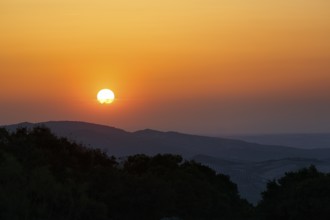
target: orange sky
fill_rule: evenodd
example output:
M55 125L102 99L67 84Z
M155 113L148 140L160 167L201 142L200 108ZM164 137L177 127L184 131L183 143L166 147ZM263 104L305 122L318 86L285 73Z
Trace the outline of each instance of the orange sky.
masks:
M177 130L187 132L208 134L274 132L309 132L330 131L330 0L280 0L276 1L260 0L185 0L177 1L133 0L0 0L0 124L12 123L24 121L77 120L106 124L130 130L140 129L148 127L163 130ZM118 98L111 106L100 106L95 100L97 91L105 87L113 89Z

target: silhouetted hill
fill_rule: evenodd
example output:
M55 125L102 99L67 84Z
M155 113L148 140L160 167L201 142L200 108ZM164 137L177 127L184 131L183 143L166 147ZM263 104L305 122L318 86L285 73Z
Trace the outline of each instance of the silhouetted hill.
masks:
M79 144L70 142L65 138L59 138L53 135L49 128L40 126L32 129L21 128L11 132L0 127L0 220L7 220L23 219L28 220L70 220L74 219L85 220L105 220L110 219L125 220L129 219L158 220L168 217L175 217L174 219L204 220L217 219L232 220L249 219L253 213L253 207L245 200L240 198L236 185L230 181L230 178L194 161L188 161L177 155L156 155L152 157L141 154L127 157L120 165L115 157L111 157L97 149L87 148Z
M313 164L317 166L321 171L330 171L330 149L301 149L289 147L270 145L266 145L251 143L239 140L192 135L175 132L165 132L148 129L133 132L129 132L113 127L82 122L58 121L59 122L29 123L24 123L6 126L6 128L12 131L19 127L26 127L30 128L42 124L48 127L58 136L63 136L92 148L101 148L109 154L118 157L125 157L130 155L141 154L153 155L170 153L182 155L186 159L193 159L204 164L209 166L219 172L230 175L233 181L237 183L241 194L250 201L255 202L259 200L261 191L265 189L267 181L278 177L282 175L287 171L295 170Z
M14 129L18 127L31 127L42 124L50 128L56 135L66 137L91 147L95 147L103 149L111 155L121 157L130 155L143 153L149 155L154 155L160 153L170 153L183 155L186 159L199 154L208 155L215 157L223 158L232 160L249 161L260 161L292 157L296 157L318 159L326 159L330 158L330 149L316 149L310 150L271 145L266 145L251 143L239 140L203 136L184 134L176 132L164 132L148 129L135 132L129 132L113 127L88 123L83 122L61 121L56 122L46 122L34 124L30 123L25 123L7 126L8 129Z
M330 148L330 133L309 133L311 134L305 133L307 134L279 134L257 135L236 136L232 136L232 138L239 139L250 142L262 144L273 145L278 145L294 147L299 148L309 149L326 148Z

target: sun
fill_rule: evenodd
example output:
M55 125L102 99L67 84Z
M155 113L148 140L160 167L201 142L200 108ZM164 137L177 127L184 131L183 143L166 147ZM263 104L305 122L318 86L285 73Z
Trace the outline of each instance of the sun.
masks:
M110 104L114 101L115 97L115 96L114 92L109 89L103 89L99 91L97 95L97 101L98 99L99 103L104 104Z

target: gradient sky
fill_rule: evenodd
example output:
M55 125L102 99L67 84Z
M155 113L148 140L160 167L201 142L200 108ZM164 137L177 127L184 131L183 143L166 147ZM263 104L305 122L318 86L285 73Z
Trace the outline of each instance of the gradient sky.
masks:
M138 0L0 0L0 125L25 121L36 122L54 120L71 120L86 121L114 126L129 130L148 128L203 134L311 132L330 132L330 0ZM96 93L107 86L117 94L117 99L111 106L102 106L96 102Z

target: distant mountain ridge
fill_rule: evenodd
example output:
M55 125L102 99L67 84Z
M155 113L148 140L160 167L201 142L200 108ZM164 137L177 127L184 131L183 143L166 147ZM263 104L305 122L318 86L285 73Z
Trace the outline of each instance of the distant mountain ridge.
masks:
M100 148L109 154L118 157L125 157L129 155L140 154L152 155L169 153L182 155L185 159L193 159L206 165L221 173L229 175L234 182L237 183L240 193L251 202L256 203L260 198L260 192L264 190L267 181L281 176L288 171L293 171L313 164L322 171L326 172L330 172L330 149L301 149L290 147L251 143L240 140L202 136L185 134L171 131L167 132L158 131L150 129L146 129L134 132L128 132L121 129L108 126L83 122L63 121L49 121L51 122L33 123L28 122L12 125L2 126L11 131L15 130L20 127L24 127L31 128L35 126L42 125L50 128L55 135L66 137L71 140L92 148Z
M24 123L4 126L10 130L16 129L18 127L26 127L30 128L37 125L44 125L50 128L56 135L66 137L91 147L101 148L110 154L119 157L142 153L152 155L159 153L166 153L179 154L189 158L199 154L228 159L232 160L247 161L260 161L287 158L299 158L326 159L330 159L330 149L313 149L311 150L271 145L266 145L251 143L245 141L239 140L211 137L192 135L175 132L164 132L148 129L132 132L128 132L124 130L108 126L83 122L63 121L49 121L51 122L33 123Z
M310 149L325 148L330 148L330 133L294 133L292 134L276 134L254 135L248 135L234 136L230 136L230 138L238 139L250 142L269 145L275 145L288 146L298 148Z

